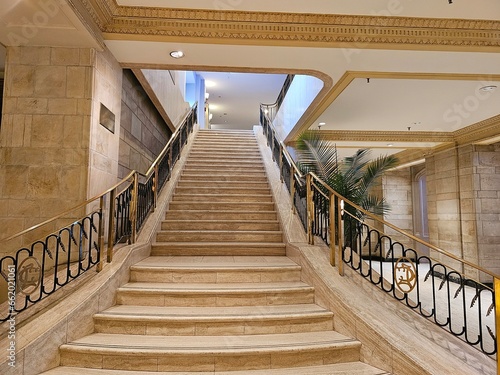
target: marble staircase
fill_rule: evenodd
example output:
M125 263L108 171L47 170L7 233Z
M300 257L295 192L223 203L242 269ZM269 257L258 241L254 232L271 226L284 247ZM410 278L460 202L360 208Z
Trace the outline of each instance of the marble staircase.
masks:
M360 361L360 342L336 332L333 325L333 313L315 304L314 289L301 280L301 268L286 256L286 248L257 143L252 131L207 131L199 130L149 257L130 267L130 281L117 290L116 305L95 315L95 333L60 346L60 366L43 374L50 375L150 375L154 374L283 375L378 375L387 374Z

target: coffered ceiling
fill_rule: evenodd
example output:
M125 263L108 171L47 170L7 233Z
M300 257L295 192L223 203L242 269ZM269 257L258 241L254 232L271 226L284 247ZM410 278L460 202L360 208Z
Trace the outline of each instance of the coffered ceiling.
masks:
M45 4L56 4L60 10L52 17L43 18L38 12L44 12L38 0L15 0L11 3L0 5L0 42L5 45L14 45L12 33L24 36L27 21L47 19L45 23L39 23L37 35L24 42L35 45L86 45L109 49L124 67L190 70L209 72L269 73L278 74L311 74L323 80L324 88L285 141L291 141L303 130L325 122L321 129L348 153L360 147L371 146L384 153L406 152L409 158L419 157L437 146L493 141L500 132L500 2L496 0L454 1L444 0L310 0L265 1L261 0L170 0L80 0L66 1L46 0ZM174 50L184 50L185 58L173 60L168 53ZM226 102L232 113L249 102ZM262 74L254 78L254 84L261 78L263 88L271 81ZM499 86L499 90L485 91L484 86ZM231 99L231 91L222 95ZM268 85L274 92L276 86Z

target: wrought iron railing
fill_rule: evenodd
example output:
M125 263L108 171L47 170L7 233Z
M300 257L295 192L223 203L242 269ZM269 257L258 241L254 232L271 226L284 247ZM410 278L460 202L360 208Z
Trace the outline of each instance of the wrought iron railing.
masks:
M95 266L97 271L101 270L106 262L111 262L113 257L113 246L122 241L135 242L137 233L141 228L147 217L154 209L157 203L158 193L168 180L184 146L196 122L196 104L185 117L164 148L145 175L133 170L121 181L103 193L46 221L19 233L2 240L2 244L27 236L46 225L56 223L59 219L71 222L42 239L25 246L21 246L0 260L0 296L3 300L0 304L0 322L14 319L16 315L53 293Z
M320 238L330 247L330 263L338 268L339 274L344 275L344 265L348 266L372 283L416 312L488 355L493 356L497 353L498 344L499 314L496 310L500 291L500 276L428 243L370 213L343 197L312 173L302 175L283 143L278 140L271 120L261 105L261 125L274 159L279 167L281 178L290 193L293 210L297 212L307 234L309 243L313 244L316 236ZM428 248L431 256L421 254L416 250L417 246ZM395 233L390 235L385 232Z

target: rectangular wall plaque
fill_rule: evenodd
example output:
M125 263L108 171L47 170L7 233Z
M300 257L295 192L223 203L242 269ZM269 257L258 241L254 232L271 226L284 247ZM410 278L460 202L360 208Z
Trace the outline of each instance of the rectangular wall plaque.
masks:
M100 107L100 111L99 120L100 124L106 128L111 132L114 133L115 129L115 115L105 106L101 103Z

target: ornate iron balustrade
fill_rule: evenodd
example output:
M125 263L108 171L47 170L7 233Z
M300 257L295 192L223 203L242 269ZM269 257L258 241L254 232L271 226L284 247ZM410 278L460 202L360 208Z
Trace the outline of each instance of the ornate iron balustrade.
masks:
M46 221L26 230L2 240L2 244L12 240L18 240L23 236L30 235L44 226L69 217L79 217L57 231L27 246L22 246L0 260L0 297L3 296L4 302L0 304L0 323L15 318L16 315L53 293L95 266L97 271L101 270L106 262L111 262L113 257L113 247L118 243L126 240L130 243L134 243L138 232L156 206L158 194L168 180L184 146L185 146L197 120L195 105L185 117L179 127L172 135L167 144L145 175L133 171L120 182L103 193Z
M261 109L261 124L269 147L280 171L281 178L290 193L293 209L297 212L312 245L318 236L330 249L330 263L338 268L339 274L344 275L344 264L348 266L363 277L413 310L489 356L497 355L500 323L496 310L500 296L500 277L483 268L423 241L357 206L337 193L312 173L302 175L282 142L276 142L276 132L269 117L264 113L264 105ZM418 245L429 249L431 256L424 255L415 250ZM395 233L388 235L384 230ZM275 149L280 149L277 156Z

